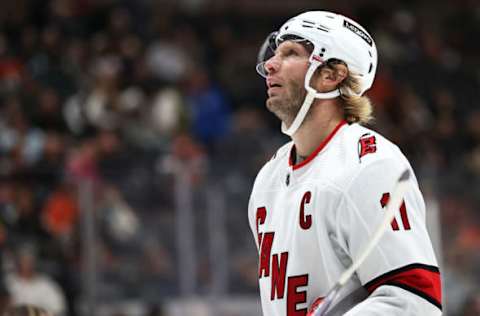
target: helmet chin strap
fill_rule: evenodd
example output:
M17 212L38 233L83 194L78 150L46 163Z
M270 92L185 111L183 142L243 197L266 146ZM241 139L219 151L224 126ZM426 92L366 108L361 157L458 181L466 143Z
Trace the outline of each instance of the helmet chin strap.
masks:
M282 121L281 129L283 133L289 136L293 136L300 126L304 120L310 108L313 103L314 99L332 99L337 97L341 94L339 89L324 93L320 93L310 86L310 81L316 69L323 64L323 62L314 51L310 57L310 65L307 71L304 84L307 94L302 105L297 114L294 120L291 125L287 128L286 124Z

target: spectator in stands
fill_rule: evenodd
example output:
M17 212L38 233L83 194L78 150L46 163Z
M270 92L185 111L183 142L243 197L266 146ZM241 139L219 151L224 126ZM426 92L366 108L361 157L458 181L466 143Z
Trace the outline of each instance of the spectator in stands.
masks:
M46 230L57 239L66 241L70 239L75 229L77 222L79 210L78 209L78 203L75 192L71 185L64 183L58 186L49 196L46 201L42 211L42 219Z
M15 271L6 275L6 286L11 295L12 304L31 304L42 308L50 312L55 316L60 316L65 315L66 307L65 297L63 291L55 281L47 275L41 273L37 270L36 263L36 257L35 250L32 245L24 245L17 247Z
M195 67L191 72L188 79L187 92L187 100L189 104L189 109L192 114L192 125L193 133L197 139L207 146L207 149L211 149L214 144L228 135L231 128L231 109L228 101L220 87L213 82L207 70L201 67Z
M8 308L2 316L51 316L53 315L42 308L31 305L16 305L18 306L13 306Z

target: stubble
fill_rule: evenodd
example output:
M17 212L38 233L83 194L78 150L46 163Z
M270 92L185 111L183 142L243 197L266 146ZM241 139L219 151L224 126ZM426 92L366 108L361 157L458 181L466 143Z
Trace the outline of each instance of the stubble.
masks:
M286 95L272 97L267 99L266 104L268 110L275 114L278 118L288 126L290 126L295 118L299 110L302 105L307 93L302 84L296 81L291 80L293 81L289 81L285 87L289 87L285 94Z

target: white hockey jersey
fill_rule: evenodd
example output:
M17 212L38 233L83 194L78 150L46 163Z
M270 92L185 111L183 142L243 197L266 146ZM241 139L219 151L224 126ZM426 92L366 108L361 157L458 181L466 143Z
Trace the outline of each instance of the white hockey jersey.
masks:
M306 315L308 307L319 297L323 297L362 250L381 221L389 195L402 171L411 166L398 147L377 133L357 124L348 125L344 120L308 158L299 164L292 165L295 149L293 142L284 145L257 175L249 203L249 222L259 250L259 266L258 273L263 313L266 316L293 316ZM345 288L328 315L403 315L441 315L441 287L440 274L425 223L425 205L415 177L413 176L403 204L396 214L391 226Z

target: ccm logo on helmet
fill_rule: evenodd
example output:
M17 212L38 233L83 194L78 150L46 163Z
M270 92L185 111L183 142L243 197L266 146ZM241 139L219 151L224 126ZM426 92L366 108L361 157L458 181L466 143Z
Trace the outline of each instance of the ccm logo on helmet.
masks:
M368 45L372 46L373 40L364 32L356 26L346 20L344 20L343 26L350 30L357 35L367 42Z

